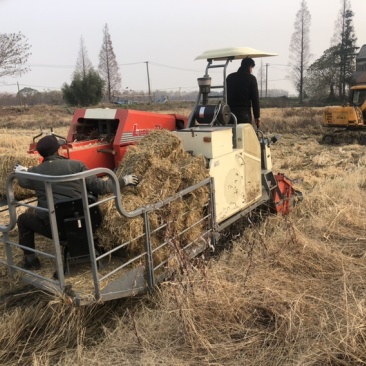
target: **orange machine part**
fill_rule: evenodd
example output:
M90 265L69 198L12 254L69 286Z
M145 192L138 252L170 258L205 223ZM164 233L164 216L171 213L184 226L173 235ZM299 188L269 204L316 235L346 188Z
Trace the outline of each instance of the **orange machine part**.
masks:
M290 180L286 178L284 174L280 173L275 176L278 188L273 191L274 207L276 213L287 214L289 213L291 205L291 199L294 193L295 192Z
M83 161L89 169L103 167L113 170L118 167L129 146L136 144L151 131L157 129L164 129L172 131L177 130L177 122L180 122L182 128L187 126L187 117L174 114L161 114L157 113L122 109L109 110L109 116L107 120L118 122L118 126L115 132L114 138L107 141L104 137L89 138L76 140L74 135L77 130L78 126L83 126L80 122L80 120L88 119L90 124L96 123L95 130L98 130L98 120L105 120L105 117L99 117L97 113L93 116L93 109L77 109L74 114L66 140L67 144L64 146L63 155L72 159ZM30 144L28 153L38 155L35 142ZM43 159L40 156L40 163Z

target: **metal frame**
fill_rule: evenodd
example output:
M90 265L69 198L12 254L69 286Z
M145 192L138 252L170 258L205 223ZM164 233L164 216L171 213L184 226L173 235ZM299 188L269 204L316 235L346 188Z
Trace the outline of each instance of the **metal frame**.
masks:
M225 61L225 63L216 64L214 65L213 63L214 59L208 59L205 73L204 77L209 77L208 71L209 69L218 68L223 68L223 84L221 85L215 85L211 86L211 89L223 89L223 90L222 94L215 96L217 95L208 95L208 99L215 99L222 98L224 103L227 103L227 97L226 76L226 72L228 65L228 64L235 58L230 56L225 59L219 61ZM200 102L202 95L202 93L200 89L195 103L195 104L193 108L193 111L195 111ZM194 113L192 113L189 118L188 123L188 127L194 127L195 123L194 122Z
M163 201L128 212L122 207L123 198L120 193L120 188L117 177L113 171L105 168L99 168L71 175L59 176L52 176L23 172L11 173L6 182L7 194L7 201L9 212L9 224L0 226L0 230L3 234L0 240L5 246L6 259L0 258L0 263L7 266L11 277L17 273L23 274L23 281L30 283L39 288L57 294L65 295L66 284L63 269L63 259L57 227L55 208L52 190L53 184L74 181L79 181L89 245L91 269L94 285L94 292L93 296L75 293L71 300L77 305L83 305L91 302L112 300L118 298L132 296L152 289L168 275L172 274L167 265L168 259L160 263L154 263L153 255L156 250L171 244L170 240L176 240L176 238L171 238L160 244L158 248L152 249L151 236L155 234L150 227L150 214L204 186L208 186L210 194L207 204L207 211L200 221L205 220L207 228L200 236L204 244L191 242L181 249L190 257L196 256L208 247L215 244L215 208L213 180L208 178L197 184L181 191ZM22 245L10 240L9 232L16 227L17 215L16 210L18 206L29 207L49 213L54 245L54 254L35 249L34 253L47 257L55 261L58 274L58 280L43 276L33 271L26 270L15 264L13 258L13 250L17 248L24 249ZM117 212L130 219L140 215L144 221L144 233L141 237L133 239L101 255L97 255L95 251L90 212L91 207L104 203L113 199ZM16 200L14 196L13 185L15 177L20 177L39 181L44 183L49 209L36 207L28 203ZM109 272L105 276L101 276L98 269L98 262L122 248L127 246L131 241L143 238L145 244L143 252ZM86 183L86 178L97 175L109 176L113 183L113 193L94 203L89 204ZM101 290L100 282L113 275L115 277ZM145 266L132 266L145 258ZM164 230L168 223L154 230ZM180 235L191 228L185 228ZM191 226L198 225L199 221Z

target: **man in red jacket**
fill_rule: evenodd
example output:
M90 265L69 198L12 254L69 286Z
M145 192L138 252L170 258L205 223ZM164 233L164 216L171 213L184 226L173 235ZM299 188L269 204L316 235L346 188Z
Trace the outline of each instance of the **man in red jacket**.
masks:
M73 174L88 170L88 169L82 161L68 159L60 155L61 147L65 142L58 139L53 135L47 135L39 140L36 148L38 152L44 159L42 163L34 167L28 168L17 166L14 170L26 170L33 173L56 176ZM19 215L17 223L19 235L19 243L24 246L34 249L35 245L34 237L36 232L37 233L49 238L53 238L50 225L48 212L36 210L36 212L31 211L27 211ZM53 196L55 204L71 198L81 198L81 193L79 187L79 182L75 181L53 184ZM21 187L31 189L35 191L38 201L38 207L48 208L44 183L39 181L19 177L18 182ZM93 176L86 179L86 184L89 191L94 194L98 195L102 195L113 192L113 185L111 180L104 180ZM41 263L33 251L24 250L24 261L23 268L28 269L40 269ZM128 185L137 185L140 180L133 174L119 178L120 187L122 188Z
M252 123L252 114L251 110L253 110L254 119L258 128L260 125L260 108L258 87L256 77L252 75L252 71L255 65L254 60L250 58L246 58L242 60L241 65L237 72L231 74L226 78L227 88L227 101L232 113L237 117L237 123Z

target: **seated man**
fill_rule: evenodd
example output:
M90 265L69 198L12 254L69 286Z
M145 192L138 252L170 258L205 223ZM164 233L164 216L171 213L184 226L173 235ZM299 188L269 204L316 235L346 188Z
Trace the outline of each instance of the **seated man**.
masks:
M33 173L56 176L73 174L88 170L88 169L82 161L68 159L60 155L60 151L61 147L64 142L60 142L54 135L47 135L39 140L36 148L38 152L44 159L40 165L31 168L17 167L16 170L26 170ZM50 225L48 212L45 212L36 210L36 212L28 211L19 215L17 223L19 234L19 243L24 246L35 249L34 235L37 233L52 239L52 234ZM72 198L80 198L79 182L73 181L53 185L53 192L54 202L57 203ZM87 189L95 195L113 193L113 185L111 179L105 180L93 176L86 179ZM47 201L44 184L43 182L23 178L19 178L19 185L24 188L33 189L37 197L39 207L47 208ZM24 249L24 261L23 268L30 270L40 268L41 264L35 253ZM137 185L139 181L137 177L133 174L118 178L121 188L128 185Z

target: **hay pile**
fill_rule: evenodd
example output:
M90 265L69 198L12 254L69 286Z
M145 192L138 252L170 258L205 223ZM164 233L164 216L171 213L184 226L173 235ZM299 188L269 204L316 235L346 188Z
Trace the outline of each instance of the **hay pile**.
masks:
M177 136L166 130L155 130L141 140L139 145L130 147L117 171L117 176L123 176L127 174L136 174L141 182L135 187L126 187L122 192L122 204L126 211L131 211L143 206L149 205L159 202L192 185L201 181L209 176L203 155L194 157L184 151L181 141ZM157 231L152 237L151 241L154 248L173 237L203 216L203 207L207 203L209 195L207 187L203 187L149 215L151 230L153 230L167 223L166 229ZM106 249L111 249L143 234L144 230L143 220L141 216L131 219L122 217L117 213L113 201L101 208L104 212L104 220L102 226L97 232L99 239L100 245ZM203 228L202 223L175 239L174 244L182 247L199 236ZM129 244L127 255L132 256L141 253L144 249L143 238ZM166 249L154 253L154 259L159 261L165 259L169 254Z
M14 152L16 153L10 154L8 152L1 154L0 177L0 196L6 195L6 181L9 174L13 172L14 166L18 163L23 166L29 167L34 166L39 164L39 156L30 154L20 153ZM29 197L34 196L34 191L22 188L15 181L13 186L15 197L20 200Z

